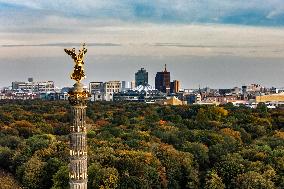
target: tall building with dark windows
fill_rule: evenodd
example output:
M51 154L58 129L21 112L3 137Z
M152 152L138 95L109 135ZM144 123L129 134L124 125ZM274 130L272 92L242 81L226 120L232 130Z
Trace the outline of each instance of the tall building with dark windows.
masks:
M156 89L162 92L166 93L170 93L170 72L167 71L166 65L165 63L165 67L164 71L160 72L157 72L155 79L155 89Z
M143 68L139 69L141 70L137 70L139 71L135 73L135 85L136 87L140 85L146 86L148 83L148 72Z

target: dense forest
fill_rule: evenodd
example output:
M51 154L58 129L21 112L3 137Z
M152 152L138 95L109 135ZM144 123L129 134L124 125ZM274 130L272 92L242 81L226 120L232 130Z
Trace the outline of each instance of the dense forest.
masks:
M88 187L101 189L120 188L168 188L175 189L194 188L217 189L231 188L248 189L265 189L284 188L284 109L268 110L265 105L260 105L255 109L244 107L234 107L231 103L224 106L163 106L154 104L132 103L90 102L87 109L88 123ZM0 169L4 172L1 177L1 185L8 189L9 181L12 186L11 178L2 178L6 175L14 177L22 188L35 189L43 188L62 189L68 188L68 140L69 128L71 120L70 113L70 105L65 101L35 101L0 101Z

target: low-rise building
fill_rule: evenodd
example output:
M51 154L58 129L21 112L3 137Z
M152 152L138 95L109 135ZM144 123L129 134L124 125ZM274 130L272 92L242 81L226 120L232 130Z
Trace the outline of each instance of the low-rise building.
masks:
M190 93L192 94L187 94L185 97L186 102L187 100L187 104L192 104L196 103L201 102L202 98L201 100L201 95L198 93Z
M115 93L119 93L121 89L121 82L119 81L108 81L103 84L103 100L108 101L113 101L113 96Z
M238 97L236 96L231 95L229 96L208 96L202 101L207 102L215 102L219 104L226 104L226 103L238 100Z
M133 89L127 91L123 91L114 94L113 99L115 101L125 101L140 102L151 103L155 103L159 101L162 101L166 99L166 94L163 93L154 88L149 85L143 86L145 85L141 85Z
M94 101L103 101L104 99L103 100L104 95L105 94L101 92L97 92L92 94L91 95L91 99L89 100Z
M90 94L94 94L99 92L103 92L103 88L104 88L103 82L90 82L89 85L89 92Z
M20 82L16 81L12 82L12 90L17 91L17 90L21 90L27 92L33 92L31 93L53 91L55 90L55 86L53 81L38 81L36 82L32 80L27 81L29 82Z
M275 93L277 94L265 95L256 96L255 100L257 104L258 103L263 102L263 103L272 102L284 102L284 93Z
M170 97L165 100L162 101L161 104L166 105L185 105L188 103L185 101L183 101L174 96L172 97Z

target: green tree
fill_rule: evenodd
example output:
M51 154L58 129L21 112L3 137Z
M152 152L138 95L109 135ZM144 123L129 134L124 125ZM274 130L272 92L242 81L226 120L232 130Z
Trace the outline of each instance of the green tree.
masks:
M55 175L53 175L53 184L52 189L68 189L69 187L69 171L68 166L61 166L58 171L57 171Z
M271 180L265 179L262 175L258 173L253 171L249 171L249 172L238 175L236 179L235 178L236 188L243 189L276 189L276 188L274 184Z
M220 177L221 177L223 181L226 185L226 186L230 186L234 178L238 175L242 173L243 173L245 167L244 166L240 161L240 160L228 157L225 158L225 160L220 162L215 165L215 169Z
M203 188L208 189L225 189L225 184L223 183L221 178L220 178L215 170L211 170L213 171L210 171L207 175L205 182L205 187Z
M64 163L62 161L55 157L56 158L50 158L46 163L43 169L43 175L41 180L42 180L41 184L42 188L51 188L53 185L53 176L56 174L60 167L64 165Z
M200 166L205 167L209 162L209 158L208 154L209 150L207 146L201 143L199 143L193 142L193 143L186 141L183 145L182 150L188 152L189 152L194 155L195 160L197 161Z
M204 108L200 108L198 111L197 115L196 116L196 121L199 123L204 124L209 121L208 115Z
M5 135L7 136L0 137L0 146L5 146L11 149L15 150L21 142L21 139L17 136Z
M98 163L94 163L90 165L88 169L88 177L89 175L88 186L89 188L100 189L113 189L118 187L119 175L119 174L116 168L109 167L105 168L103 167Z
M19 133L19 135L25 138L27 138L38 132L34 125L29 122L25 120L20 120L22 121L17 121L11 125L11 127L17 129Z
M256 106L256 111L263 117L267 117L268 115L268 109L266 105L264 104L266 103L258 103L257 108Z
M49 146L49 142L48 135L35 135L31 137L26 140L27 144L30 148L32 153L36 152L35 151L43 149L48 147Z
M4 147L0 146L0 166L5 169L8 170L9 170L10 165L11 167L12 161L13 151L7 147Z
M24 169L22 181L24 186L30 189L36 189L41 188L40 183L41 185L41 181L43 174L43 169L45 165L45 163L40 160L37 156L33 156L29 161L24 164Z

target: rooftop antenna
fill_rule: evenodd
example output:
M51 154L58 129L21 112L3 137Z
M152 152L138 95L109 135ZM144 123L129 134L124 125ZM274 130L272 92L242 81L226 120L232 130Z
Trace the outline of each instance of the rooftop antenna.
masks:
M167 64L165 64L165 68L164 72L167 72Z

